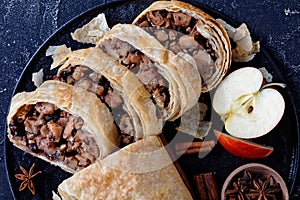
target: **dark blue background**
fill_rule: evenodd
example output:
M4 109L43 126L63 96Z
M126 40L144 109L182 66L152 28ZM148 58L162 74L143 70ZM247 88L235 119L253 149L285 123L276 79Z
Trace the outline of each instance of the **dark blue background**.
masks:
M0 200L12 199L6 175L4 156L4 138L6 134L4 131L6 116L14 86L15 86L20 75L26 64L37 49L46 39L60 27L75 16L91 8L110 1L96 0L79 0L75 2L68 0L0 0L0 67L0 130L2 131L0 135ZM198 1L232 18L239 23L245 22L253 34L261 41L261 45L266 47L278 64L282 66L282 71L296 103L298 112L298 117L300 117L300 42L300 5L298 0L235 0L231 1L227 0L202 1ZM300 199L300 175L294 188L292 199Z

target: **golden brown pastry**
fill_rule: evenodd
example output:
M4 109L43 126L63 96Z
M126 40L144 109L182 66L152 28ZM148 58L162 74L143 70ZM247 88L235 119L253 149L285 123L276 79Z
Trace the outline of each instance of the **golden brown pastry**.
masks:
M227 72L231 63L231 50L230 41L225 29L212 17L200 9L182 1L171 0L173 1L156 1L146 9L134 20L133 24L138 25L154 36L160 41L162 45L176 53L183 52L189 55L185 57L192 62L195 62L202 77L202 92L207 92L216 86Z
M56 79L63 81L76 86L81 87L96 94L111 110L117 124L120 128L124 145L142 138L147 135L155 135L161 133L162 125L162 120L157 117L157 109L150 98L149 92L145 89L143 85L134 75L130 70L120 64L111 57L98 48L89 48L75 51L66 56L66 60L59 69L57 74Z
M157 136L150 136L139 141L129 145L102 160L95 163L84 169L62 182L58 187L58 191L63 200L81 200L92 199L103 200L107 199L116 200L130 199L149 200L158 200L156 199L166 200L183 199L188 200L193 198L182 180L176 168L173 164L166 150Z
M60 167L66 171L73 173L110 154L119 146L118 133L112 115L105 105L93 94L79 87L75 87L58 81L46 81L39 87L35 91L18 93L12 99L10 110L7 118L8 132L8 138L15 146L33 155Z
M133 72L148 90L151 94L154 101L161 109L164 113L164 120L175 120L197 103L199 97L201 92L201 78L197 70L196 66L191 63L179 55L174 54L173 52L168 50L157 41L156 38L137 26L130 24L118 24L111 29L104 38L99 41L98 47L108 54L113 57Z

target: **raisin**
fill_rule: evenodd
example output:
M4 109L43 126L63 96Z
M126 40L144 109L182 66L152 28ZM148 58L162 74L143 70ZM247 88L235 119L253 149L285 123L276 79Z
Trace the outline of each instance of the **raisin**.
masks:
M44 118L46 122L52 121L56 122L60 117L60 110L56 110L53 114L48 114L44 115Z
M17 136L20 137L26 135L25 130L25 128L23 124L21 123L16 125L10 124L9 126L11 133L13 136Z
M37 153L39 149L38 148L36 144L30 144L28 145L31 150L35 153Z
M45 122L54 121L58 120L58 116L54 114L48 114L44 116L44 119L47 121Z
M62 78L66 80L68 76L68 72L64 71L62 71L62 73L60 75Z

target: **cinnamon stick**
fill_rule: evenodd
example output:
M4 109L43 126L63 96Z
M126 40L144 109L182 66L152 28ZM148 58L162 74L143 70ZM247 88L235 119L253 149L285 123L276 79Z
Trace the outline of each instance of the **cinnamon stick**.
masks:
M208 189L207 191L209 199L214 200L219 200L220 198L218 189L215 177L213 173L211 172L209 173L207 173L203 174L205 182L206 188Z
M203 153L210 152L212 149L212 147L208 146L206 147L194 148L190 149L182 150L176 152L176 155L178 155L187 154L185 155L192 154Z
M205 141L201 141L193 142L189 142L179 143L175 144L175 147L176 151L184 150L189 149L205 147L214 147L216 143L214 140L209 140Z
M220 198L220 197L216 181L215 177L213 172L209 172L211 173L207 173L196 175L194 177L199 198L199 199L208 200L219 200Z
M196 199L206 200L210 200L208 198L207 190L205 186L205 183L204 178L201 174L199 175L195 175L194 177L194 181L195 181L198 193L198 197L200 197Z

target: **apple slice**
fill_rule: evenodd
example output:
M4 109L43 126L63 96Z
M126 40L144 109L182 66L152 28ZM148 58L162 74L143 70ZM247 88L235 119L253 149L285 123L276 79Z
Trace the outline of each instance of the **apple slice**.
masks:
M259 137L268 133L279 123L283 115L285 107L285 103L281 94L277 90L267 87L273 85L285 86L282 84L272 83L263 87L262 88L263 76L259 70L253 67L246 67L237 70L228 75L220 84L215 93L213 100L213 108L221 117L224 121L226 131L233 136L246 139Z
M273 152L274 148L272 147L262 145L252 142L237 138L221 132L214 130L214 133L218 140L218 141L228 152L237 157L245 159L260 159L264 158L268 156Z

